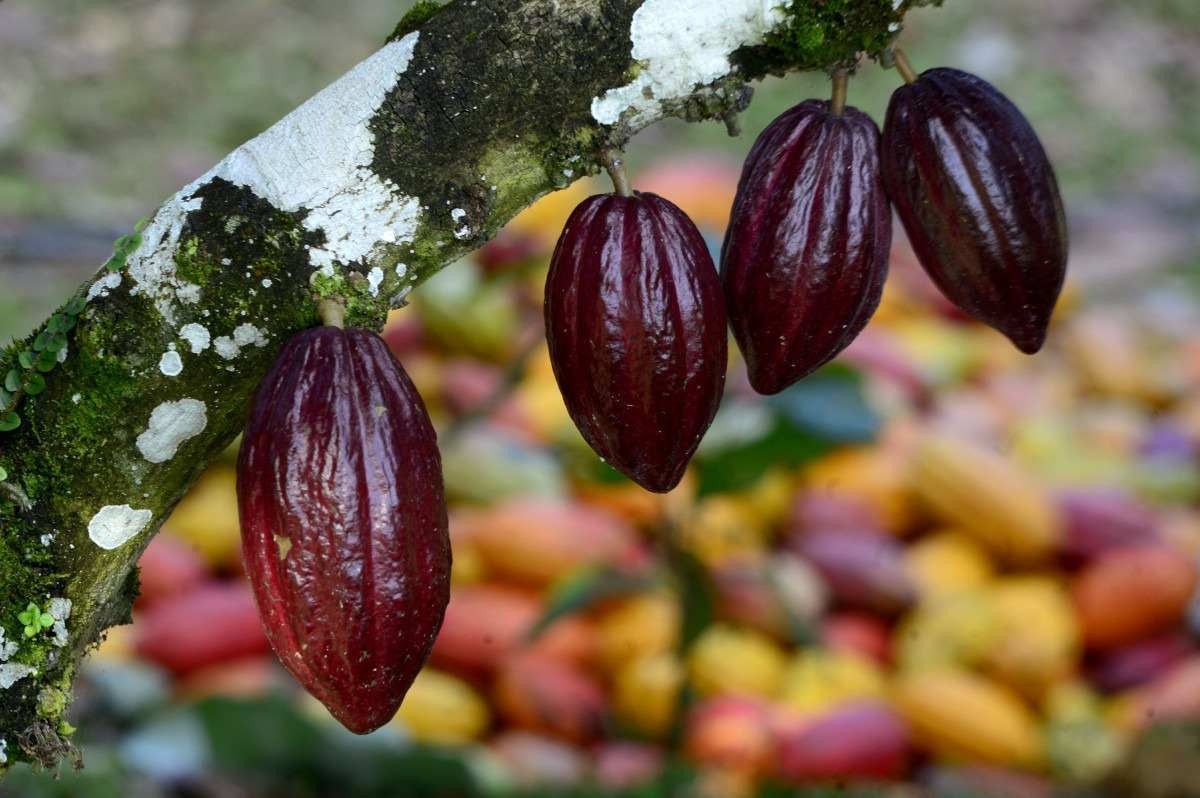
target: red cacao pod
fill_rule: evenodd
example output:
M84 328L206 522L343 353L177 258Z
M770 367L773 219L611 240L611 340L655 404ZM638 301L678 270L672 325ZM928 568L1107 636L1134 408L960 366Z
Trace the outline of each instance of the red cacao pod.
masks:
M850 106L834 115L825 101L808 100L784 112L758 137L745 162L721 255L724 288L732 330L744 356L751 385L759 393L774 394L823 365L845 348L864 328L880 302L891 241L891 215L879 171L879 130L869 116Z
M551 362L565 405L584 438L603 459L649 491L665 492L676 486L719 406L726 374L726 317L718 276L701 234L683 212L669 201L648 192L631 196L597 195L582 202L569 217L553 255L546 284L545 319Z
M788 541L791 549L809 562L824 578L835 600L840 604L892 616L910 607L917 599L917 588L905 565L903 549L895 539L883 534L866 531L816 530L795 536Z
M1089 671L1089 681L1101 690L1108 692L1116 692L1139 686L1154 680L1195 654L1196 647L1184 633L1170 633L1136 642L1124 648L1102 653Z
M443 618L449 592L450 556L447 518L436 436L418 393L381 338L368 331L322 327L297 334L287 342L259 388L244 435L238 467L238 497L246 567L270 643L285 666L347 728L359 734L371 731L391 718L428 655Z
M1161 519L1154 509L1129 493L1106 487L1088 487L1064 491L1057 498L1057 504L1064 523L1064 534L1060 545L1063 558L1070 565L1083 564L1112 549L1158 542Z
M135 603L135 608L142 609L161 600L188 592L202 584L209 578L209 570L204 560L196 550L187 544L168 535L156 535L150 542L138 561L139 595Z
M824 782L849 779L900 779L906 773L911 753L911 744L907 725L894 711L884 704L875 702L862 702L842 706L826 715L782 732L776 762L778 776L791 783Z
M882 167L885 185L920 262L943 293L966 313L1004 333L1022 352L1033 353L1042 347L1053 308L1064 281L1068 249L1065 216L1053 169L1032 127L1011 101L983 79L955 69L939 68L923 72L915 82L898 88L891 97L883 133Z
M167 669L177 675L184 675L204 668L244 657L267 654L268 647L250 590L242 582L216 582L200 585L194 589L157 601L138 615L135 627L135 645L138 655Z

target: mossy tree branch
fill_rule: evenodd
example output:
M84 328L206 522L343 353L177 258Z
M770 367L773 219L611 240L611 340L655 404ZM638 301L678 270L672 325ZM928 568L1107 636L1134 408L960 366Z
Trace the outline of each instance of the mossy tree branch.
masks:
M113 257L54 318L0 355L0 378L14 370L19 388L0 395L1 425L17 427L0 435L0 733L7 759L54 765L69 749L64 714L76 662L109 626L128 621L138 555L198 474L239 433L250 396L283 341L316 322L316 303L334 294L347 304L347 323L375 327L421 280L488 240L510 217L539 197L599 168L604 150L623 145L637 130L669 115L693 120L731 117L749 102L747 82L769 71L824 68L888 47L909 4L882 0L797 0L778 8L762 0L474 0L437 8L427 1L402 22L382 50L164 204L144 228L121 240Z

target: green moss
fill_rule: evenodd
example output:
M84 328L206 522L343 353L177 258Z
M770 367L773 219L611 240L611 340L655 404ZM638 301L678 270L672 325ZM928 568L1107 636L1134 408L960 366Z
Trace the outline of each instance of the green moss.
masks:
M417 29L436 14L442 7L440 3L435 0L418 0L399 22L388 38L389 42L397 40Z
M862 53L875 58L892 43L898 31L898 27L909 7L917 3L904 2L894 9L891 0L789 0L786 9L787 21L766 37L765 45L742 48L735 53L733 59L748 77L757 77L786 70L814 70L854 64Z
M347 277L339 273L328 275L321 272L314 272L310 280L310 284L314 300L329 298L337 300L345 306L345 322L349 326L377 329L381 328L386 318L386 308L377 296L372 296L366 278L355 272L350 272Z
M203 285L207 283L215 267L210 260L200 256L200 239L195 236L191 236L181 241L175 261L177 275L184 281L199 285Z
M526 198L543 192L549 168L564 168L565 159L550 157L550 164L544 164L542 154L531 140L518 142L505 142L489 148L478 161L478 171L488 184L496 186L493 195L497 201L492 210L494 215L502 219L508 219L527 204Z
M42 687L37 700L37 713L40 717L53 720L60 719L69 704L69 692L56 686L48 686Z

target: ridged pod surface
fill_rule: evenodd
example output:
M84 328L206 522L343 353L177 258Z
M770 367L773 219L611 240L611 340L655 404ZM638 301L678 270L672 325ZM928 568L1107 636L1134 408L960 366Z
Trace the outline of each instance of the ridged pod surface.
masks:
M732 330L745 359L751 384L758 393L775 394L832 359L860 333L878 306L886 274L891 237L891 215L879 171L879 129L867 115L849 106L836 116L825 101L808 100L784 112L759 135L745 162L722 251L722 276Z
M551 363L568 411L588 444L608 463L648 490L665 493L677 484L717 410L723 390L727 357L726 316L717 273L701 234L683 212L669 201L648 192L631 196L599 195L584 200L570 215L553 255L546 284L545 318Z
M288 671L350 731L365 734L391 719L432 648L449 597L450 550L440 462L435 432L415 388L380 337L365 330L320 327L297 334L287 342L258 390L244 435L238 467L238 495L245 564L270 643Z
M1065 215L1052 167L1035 132L1015 105L986 81L956 69L938 68L925 71L914 83L897 88L891 99L884 127L882 160L885 185L920 262L944 294L968 314L1005 334L1024 353L1040 350L1065 276L1068 246Z

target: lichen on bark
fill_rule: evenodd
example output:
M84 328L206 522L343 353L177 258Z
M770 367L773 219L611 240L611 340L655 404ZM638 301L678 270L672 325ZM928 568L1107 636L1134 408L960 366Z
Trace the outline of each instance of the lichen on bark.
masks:
M108 626L127 621L137 582L133 562L198 474L236 437L255 387L287 336L316 323L316 301L333 294L346 301L349 324L379 327L388 312L425 278L485 242L515 213L542 195L599 169L602 149L623 145L642 123L630 115L604 126L592 114L593 99L635 80L645 67L630 53L633 17L683 0L476 0L433 7L403 21L384 50L400 71L367 121L369 152L338 178L346 181L321 208L270 182L279 176L252 150L241 150L165 205L145 229L126 241L111 273L104 267L76 296L92 295L68 334L65 359L45 378L45 391L21 400L20 426L0 439L0 625L0 685L21 668L31 669L0 690L0 739L6 739L8 759L52 765L69 751L64 714L76 663ZM770 71L831 66L826 60L889 40L903 11L888 0L795 1L764 40L730 54L731 73L659 102L658 116L722 120L750 101L746 80ZM338 260L349 223L340 209L358 197L382 197L397 219L417 207L416 222L395 236L385 229L364 256ZM30 605L61 608L71 602L63 642L51 628L26 637L17 616ZM33 340L33 335L0 353L1 377ZM309 110L325 122L345 103L328 96ZM305 142L296 153L330 152L338 142ZM699 2L713 20L722 20L726 0ZM318 137L320 125L292 125L292 138Z

